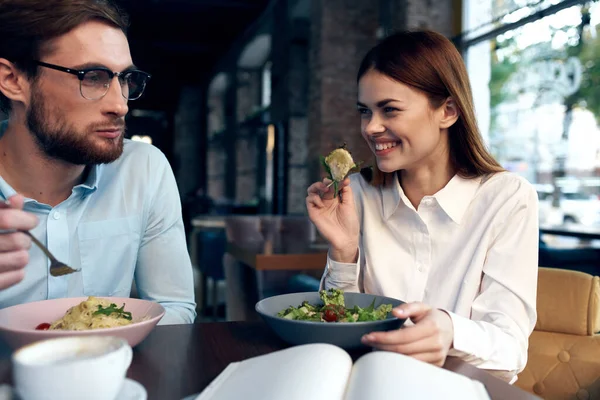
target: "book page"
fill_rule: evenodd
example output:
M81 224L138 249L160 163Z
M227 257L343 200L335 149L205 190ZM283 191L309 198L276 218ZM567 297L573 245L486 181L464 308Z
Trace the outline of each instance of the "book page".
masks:
M490 400L487 392L482 384L469 378L417 360L413 358L396 353L380 351L375 351L360 358L356 363L352 372L345 399L350 400L376 399L380 400L395 399L433 399L482 400Z
M312 344L293 347L265 355L230 364L195 400L236 400L240 399L249 400L307 400L342 400L352 367L352 361L349 355L342 349L328 344Z

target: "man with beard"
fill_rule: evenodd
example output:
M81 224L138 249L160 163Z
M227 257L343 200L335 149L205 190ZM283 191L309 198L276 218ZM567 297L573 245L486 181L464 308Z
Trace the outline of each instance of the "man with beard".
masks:
M10 200L0 211L0 307L50 298L85 296L129 296L134 280L140 297L161 303L168 310L161 323L192 323L195 317L192 269L186 246L179 196L172 171L164 155L153 146L124 139L126 115L129 101L140 97L150 76L133 65L126 36L127 18L108 0L1 0L0 5L0 106L9 118L0 124L0 200ZM19 230L30 230L59 260L81 271L63 276L50 276L48 258Z

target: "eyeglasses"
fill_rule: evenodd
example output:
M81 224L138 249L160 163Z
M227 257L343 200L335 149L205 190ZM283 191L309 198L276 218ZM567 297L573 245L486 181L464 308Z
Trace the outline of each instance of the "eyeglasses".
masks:
M105 96L109 89L112 81L115 76L118 78L121 88L121 92L123 97L128 100L135 100L140 98L144 91L147 82L151 77L151 75L139 70L128 70L121 72L114 72L102 67L98 67L79 70L68 68L39 61L33 61L36 65L72 74L77 76L80 82L80 93L85 99L92 100L97 100Z

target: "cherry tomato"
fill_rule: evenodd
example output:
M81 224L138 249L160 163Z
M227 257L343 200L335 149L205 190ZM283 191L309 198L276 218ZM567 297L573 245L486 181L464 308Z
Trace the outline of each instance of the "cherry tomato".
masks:
M41 323L34 329L39 330L47 330L49 329L51 325L48 323Z
M329 308L330 309L326 309L323 315L323 319L328 322L334 322L338 320L338 317L334 310Z

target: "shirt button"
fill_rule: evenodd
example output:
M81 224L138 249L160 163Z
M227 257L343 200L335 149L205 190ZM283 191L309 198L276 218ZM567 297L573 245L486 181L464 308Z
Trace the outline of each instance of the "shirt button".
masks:
M53 214L53 218L56 220L60 219L61 215L60 216L60 212L56 211Z

